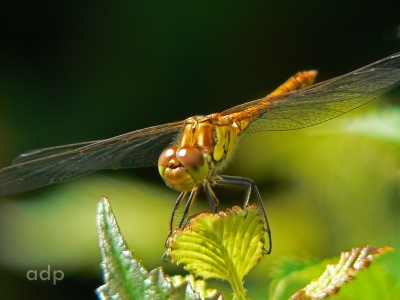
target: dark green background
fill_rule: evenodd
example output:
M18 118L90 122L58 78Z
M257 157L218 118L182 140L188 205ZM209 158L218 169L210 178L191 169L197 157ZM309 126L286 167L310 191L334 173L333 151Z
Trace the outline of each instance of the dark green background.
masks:
M1 1L0 33L0 167L6 167L17 154L29 149L106 138L145 127L180 120L192 115L216 112L264 96L297 71L314 68L319 70L319 80L329 79L366 65L400 50L400 39L389 33L400 24L398 1L214 1L123 1L119 2L93 1L52 2L40 1ZM57 287L41 282L28 282L25 278L27 268L3 262L0 289L10 299L44 299L87 299L94 298L93 290L102 282L95 263L84 273L79 264L68 273L66 279ZM255 179L262 189L272 188L275 192L292 186L280 172L265 168L269 177L262 181L248 169L245 176ZM163 189L156 167L142 170L115 173L115 176L135 174L155 182L158 188ZM31 197L45 197L48 191L56 193L60 185L9 199L20 202ZM90 221L94 223L94 214L97 199L108 192L99 187L92 202ZM333 255L337 252L308 250L314 255ZM162 235L166 235L166 222L158 225ZM288 136L275 136L276 141L288 142ZM149 267L160 265L158 260L151 263L144 261ZM355 144L353 150L356 154L363 146ZM129 209L135 210L137 204L132 201ZM280 226L276 220L272 225L273 229ZM242 175L237 171L230 171L231 175ZM114 173L106 171L106 176L113 177ZM171 192L169 207L175 194ZM30 224L20 223L22 229ZM163 240L153 242L161 246ZM255 140L264 138L261 133ZM249 148L258 146L256 141ZM51 251L43 247L42 252Z

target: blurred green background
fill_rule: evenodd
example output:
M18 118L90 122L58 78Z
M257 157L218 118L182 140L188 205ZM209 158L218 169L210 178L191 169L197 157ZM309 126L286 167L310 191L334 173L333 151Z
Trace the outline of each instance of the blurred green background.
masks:
M400 24L398 0L379 4L375 1L274 1L249 1L213 2L209 1L113 2L74 1L70 2L18 1L1 2L0 36L0 167L6 167L17 154L31 149L106 138L138 129L184 119L189 116L217 112L266 95L298 70L319 69L319 81L343 74L400 51L400 40L393 30ZM252 178L261 190L273 233L274 250L246 279L246 286L255 299L267 298L268 268L281 256L292 255L322 258L337 255L340 251L369 244L374 246L399 245L400 179L400 92L398 88L373 103L322 125L298 131L261 133L243 136L234 159L225 173ZM161 261L170 212L178 194L164 186L156 167L125 171L103 171L68 182L26 193L2 197L0 204L0 299L95 299L94 289L102 284L96 229L96 206L101 196L107 195L129 246L148 269L162 265L170 275L183 270ZM50 266L51 271L62 270L66 278L54 285L52 280L27 281L26 275L29 270L43 271Z

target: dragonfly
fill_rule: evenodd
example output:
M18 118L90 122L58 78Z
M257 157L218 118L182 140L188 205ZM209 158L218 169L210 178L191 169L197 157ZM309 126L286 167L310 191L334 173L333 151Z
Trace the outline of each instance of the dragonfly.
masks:
M266 253L271 253L272 245L271 232L262 199L256 185L251 179L220 174L227 162L231 158L239 137L244 134L266 131L281 131L299 129L315 125L333 119L373 100L385 92L400 84L400 52L347 74L313 85L317 72L313 70L299 72L266 97L239 105L219 113L189 117L185 120L142 129L107 139L73 144L28 151L18 156L11 165L0 170L0 195L22 192L64 181L102 169L135 168L158 165L159 173L168 186L180 192L173 208L170 220L170 233L172 233L178 207L186 198L186 203L178 227L183 226L188 219L189 211L200 191L204 191L209 205L208 211L216 212L219 201L214 191L215 187L241 187L246 191L242 208L247 209L251 196L256 197L262 211L264 222L269 239L269 248Z

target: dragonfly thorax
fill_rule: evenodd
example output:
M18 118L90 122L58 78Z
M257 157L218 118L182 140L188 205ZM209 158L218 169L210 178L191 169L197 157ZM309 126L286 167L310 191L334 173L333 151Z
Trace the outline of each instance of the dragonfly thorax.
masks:
M161 154L159 158L158 165L159 171L161 176L167 184L169 186L179 191L185 192L191 190L198 184L204 182L207 178L209 171L209 166L202 151L198 148L193 146L178 148L174 146L169 146Z

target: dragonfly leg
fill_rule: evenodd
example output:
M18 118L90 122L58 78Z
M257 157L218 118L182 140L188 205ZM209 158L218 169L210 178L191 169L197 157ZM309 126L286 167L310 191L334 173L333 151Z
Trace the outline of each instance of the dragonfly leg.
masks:
M182 228L185 223L185 226L188 220L186 220L190 209L198 192L198 187L194 187L196 188L193 188L189 196L189 198L184 209L182 218L181 219L179 223L178 228Z
M168 240L172 233L174 229L173 224L174 224L175 214L180 204L185 197L188 193L189 192L181 192L176 201L173 208L170 219L170 231L164 243L165 247L167 247ZM191 205L197 194L198 189L196 188L190 192L189 198L185 207L182 218L180 220L178 228L182 227L186 218ZM166 253L165 253L162 258L165 262L165 257Z
M170 232L169 236L172 233L173 229L173 223L175 218L175 214L182 200L186 195L189 192L181 192L177 199L175 203L171 214L169 228L170 226Z
M191 219L197 216L202 213L212 210L216 213L217 207L219 202L209 182L207 182L204 187L205 191L209 204L209 208L188 217L189 211L197 195L198 191L198 187L193 188L190 193L181 218L178 227L179 228L186 226L187 222ZM167 237L164 244L168 248L168 240L172 233L174 228L173 227L176 212L179 206L182 201L186 196L189 192L182 192L177 199L174 205L170 219L170 232ZM163 261L167 262L167 253L166 251L162 257Z
M201 213L214 209L215 214L218 204L218 200L210 186L208 182L206 183L205 189L207 197L210 207L207 209L201 212L189 217L188 216L189 211L197 195L198 191L198 186L191 190L188 200L184 209L183 214L179 222L178 228L182 228L186 224L188 220ZM189 192L182 192L177 199L173 208L170 219L170 235L172 234L174 227L174 221L176 212L180 204L187 194Z
M214 211L214 215L217 211L217 207L219 203L218 199L215 194L211 187L210 183L207 181L204 188L205 188L205 192L208 200L209 202L209 209L211 210L213 209Z
M181 192L181 194L180 194L175 202L170 218L170 222L169 227L170 227L170 231L164 243L165 247L167 247L168 238L170 237L173 231L173 225L175 217L175 214L182 200L186 196L187 192ZM165 253L163 257L164 262L165 261L164 256L167 254Z
M228 186L241 186L246 188L246 193L243 205L243 207L246 211L245 217L247 214L247 208L249 204L251 193L253 192L257 199L263 213L264 219L269 240L269 248L265 253L270 254L272 250L272 237L270 228L267 216L263 202L261 196L257 187L254 182L250 179L242 177L229 176L225 175L222 175L214 181L217 185Z
M187 222L193 218L203 213L213 210L214 215L216 213L218 204L219 202L214 192L213 191L209 182L207 182L204 187L207 198L209 202L209 208L208 208L193 215L189 216L187 216L192 202L193 202L194 197L189 203L189 199L185 208L184 215L185 216L181 219L181 223L179 224L179 228L186 226Z

